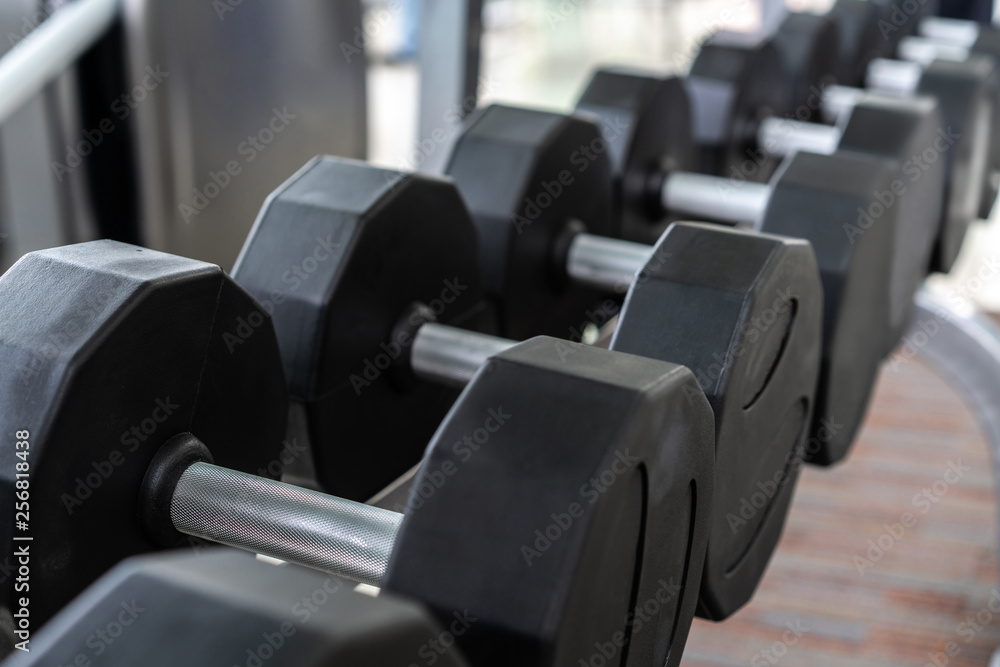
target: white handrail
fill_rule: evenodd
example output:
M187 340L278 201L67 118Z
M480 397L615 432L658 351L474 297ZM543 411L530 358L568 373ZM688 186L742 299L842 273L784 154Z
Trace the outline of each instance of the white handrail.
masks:
M120 0L76 0L55 12L0 59L0 125L56 77L64 71L105 33L120 13L121 5Z

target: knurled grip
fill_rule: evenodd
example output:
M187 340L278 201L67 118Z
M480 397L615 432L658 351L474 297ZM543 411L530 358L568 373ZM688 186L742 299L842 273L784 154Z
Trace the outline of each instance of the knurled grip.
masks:
M170 517L176 529L186 534L325 571L362 583L380 587L402 518L401 514L198 461L189 466L179 478L170 505Z

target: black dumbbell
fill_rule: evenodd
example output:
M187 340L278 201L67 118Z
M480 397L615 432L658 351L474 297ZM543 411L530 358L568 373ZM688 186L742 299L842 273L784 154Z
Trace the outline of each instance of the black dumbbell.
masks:
M837 81L841 66L839 50L841 40L838 22L832 17L803 12L789 12L769 39L776 49L785 68L785 81L789 87L787 99L792 110L801 107L808 109L808 101L814 87L824 87ZM815 112L810 109L810 115L802 120L812 120Z
M125 556L182 544L190 534L348 576L421 600L445 624L461 609L480 620L457 642L473 664L547 664L588 657L594 642L629 632L638 605L654 599L657 609L649 631L630 635L629 651L659 664L677 664L694 610L708 536L714 475L714 435L711 409L690 371L678 365L546 338L533 339L490 360L464 391L428 446L417 485L447 477L420 509L401 515L257 476L281 458L288 404L277 338L263 307L215 266L106 240L27 254L0 278L0 429L12 435L2 445L9 471L0 482L5 498L30 497L30 525L3 523L4 551L13 563L26 535L32 559L30 613L36 628ZM237 348L227 347L226 331L251 311L264 319ZM487 430L489 443L464 461L453 445ZM5 596L2 612L15 618L22 601ZM378 443L359 442L378 463ZM73 495L83 484L90 490L81 500Z
M822 289L811 250L803 241L731 230L718 226L674 225L651 247L577 232L568 239L556 265L541 267L613 292L628 292L609 348L686 365L696 374L714 410L718 485L702 591L702 615L721 619L749 600L776 545L797 475L797 462L806 443L819 368ZM515 342L430 322L446 305L427 307L446 282L465 281L447 266L423 265L419 268L393 261L394 248L413 253L414 245L399 243L418 225L421 247L442 243L460 224L475 229L467 213L456 217L454 186L440 179L388 171L343 159L317 158L273 194L256 222L232 275L259 299L281 289L275 270L307 252L315 236L341 238L346 249L325 271L315 293L325 295L311 310L275 308L274 319L289 376L308 375L311 383L335 387L323 401L305 405L308 412L324 412L332 430L315 439L316 470L323 486L336 489L344 475L358 475L356 465L344 466L344 443L391 430L395 450L410 441L410 464L424 445L405 430L431 386L418 380L461 386L477 375L488 358L511 348ZM336 356L336 367L313 364L295 351L301 340L321 340L325 356ZM366 299L352 306L340 297L361 288L347 281L358 270L365 271ZM420 218L394 202L401 197L420 201ZM534 231L542 238L551 230L546 220L536 218ZM606 301L601 318L610 319L617 310L616 302ZM357 330L351 345L342 344L344 330ZM380 322L377 336L358 321ZM376 248L383 248L382 262L369 262ZM373 426L371 415L381 415L386 426ZM364 212L351 207L358 200L367 202ZM412 499L423 502L419 487ZM533 266L515 268L533 274ZM354 184L349 192L339 184ZM475 258L475 246L465 253Z
M949 60L963 62L976 55L987 57L993 61L995 78L999 87L1000 85L1000 31L984 26L973 46L969 47L926 37L906 37L899 41L898 54L900 59L916 62L926 67L931 65L936 60ZM1000 189L1000 132L995 128L1000 128L1000 104L996 104L994 110L992 141L990 146L989 171L985 180L978 216L986 220L990 215Z
M836 23L838 31L838 62L837 79L840 84L851 86L861 85L869 62L875 58L893 56L894 40L887 39L888 35L896 34L896 30L882 30L879 24L883 20L883 8L876 2L869 0L836 0L826 15Z
M660 231L664 217L694 215L748 226L759 222L770 189L748 182L761 161L748 158L729 182L685 173L681 157L689 153L674 144L688 102L678 79L638 71L618 69L596 71L582 95L577 108L597 115L606 127L624 121L629 129L613 137L612 164L615 179L616 211L620 211L624 233L636 239ZM871 96L859 102L844 129L819 124L766 118L758 124L757 141L765 153L782 155L800 149L832 154L837 148L895 160L899 188L867 193L871 201L860 209L893 207L898 224L891 257L890 304L885 352L894 348L908 323L914 293L926 274L932 250L940 232L945 160L917 167L912 156L924 150L938 135L940 120L933 100L901 101ZM851 238L872 220L853 212L843 220L845 234ZM810 223L800 219L801 235L818 243L817 230L805 231ZM662 129L663 124L673 128L669 134ZM835 191L833 182L825 186Z
M721 31L712 35L703 42L684 82L691 103L692 135L698 151L697 171L727 175L746 160L748 152L753 153L757 147L757 133L761 121L770 116L784 117L797 111L792 104L790 81L786 78L784 61L776 45L765 36ZM768 162L759 169L762 179L766 179L776 165ZM804 120L813 115L806 105Z
M866 116L866 126L855 124L859 140L847 148L883 153L900 160L900 165L919 156L923 150L936 152L937 130L944 131L947 142L943 167L947 169L947 187L941 210L941 231L931 258L931 270L947 272L951 268L969 223L978 216L986 171L983 150L992 141L990 123L998 92L991 62L971 62L965 63L936 62L917 78L904 78L912 87L911 94L935 97L940 108L941 121L927 133L908 135L908 141L887 143L883 137L899 137L899 130L883 134L892 123L876 123L874 117ZM740 175L740 167L750 155L752 161L769 166L767 144L776 140L774 129L775 119L784 115L789 120L808 120L816 110L834 121L851 109L864 92L860 89L836 85L820 89L821 80L810 83L811 97L789 114L774 113L770 107L746 110L744 114L756 118L737 143L729 147L722 175ZM731 43L726 46L731 63L720 65L713 54L719 48L710 39L704 46L706 64L697 68L699 79L689 80L694 115L717 115L718 101L705 94L707 84L737 88L746 82L745 69L777 65L762 55L772 49L770 42ZM869 75L889 69L909 68L910 64L883 59L870 61L868 68ZM906 219L927 216L930 202L924 200L905 215ZM895 76L869 77L869 83L884 88L885 79L896 82L895 90L899 90L901 78ZM754 171L766 174L769 170L758 165ZM802 71L815 71L816 67L799 66ZM910 176L900 175L906 183ZM742 62L739 68L732 62ZM775 144L780 149L784 141ZM915 103L914 112L921 108ZM757 72L758 77L769 78Z
M937 15L939 4L937 0L874 0L881 10L881 15L876 23L881 38L890 44L890 54L894 53L900 40L917 32L921 23Z
M950 270L957 256L969 224L979 218L992 178L992 167L1000 158L996 153L993 122L997 115L998 98L1000 94L996 64L991 58L975 57L961 62L938 59L926 66L903 60L876 59L870 62L866 77L867 90L898 96L903 99L911 99L915 96L931 96L938 100L942 115L941 136L947 145L943 152L948 169L945 205L942 215L942 233L932 257L931 270L946 272ZM865 90L840 86L830 86L823 92L823 114L828 120L836 122L852 110L856 100L867 94ZM937 145L925 147L929 152L938 150Z
M868 396L882 358L891 347L890 290L898 209L883 210L872 192L890 191L897 169L880 158L847 152L833 156L797 155L771 187L664 169L663 163L677 163L684 152L670 145L685 117L683 92L675 79L662 84L632 78L619 70L596 76L581 98L580 109L603 117L604 137L594 125L570 116L493 105L474 114L456 144L446 170L455 180L474 217L480 236L481 254L498 275L492 287L493 298L501 303L508 334L515 338L533 331L569 331L587 305L565 313L549 305L575 287L560 278L562 263L552 261L574 221L598 219L598 230L607 227L598 209L567 210L579 189L592 194L602 188L609 168L594 169L610 154L617 181L618 209L638 227L640 215L655 221L670 213L745 222L760 218L759 230L807 239L815 246L824 284L824 356L812 434L822 444L809 460L830 464L843 458L864 415ZM568 183L562 194L567 203L542 209L534 205L564 171ZM578 293L569 302L588 303L592 293ZM537 308L522 312L521 301L530 298ZM657 117L670 119L668 132L656 123ZM878 215L859 221L858 208ZM827 424L841 425L831 437ZM583 145L592 159L581 160ZM532 276L532 281L520 282L522 273Z
M267 665L271 667L324 667L332 664L409 665L418 654L443 667L462 667L467 664L453 643L454 634L462 634L479 619L459 616L447 624L439 624L417 603L386 594L376 598L356 592L339 579L295 566L280 567L259 561L249 554L221 547L194 553L160 554L131 558L113 568L68 605L38 633L31 632L29 652L16 651L5 664L13 667L156 665Z

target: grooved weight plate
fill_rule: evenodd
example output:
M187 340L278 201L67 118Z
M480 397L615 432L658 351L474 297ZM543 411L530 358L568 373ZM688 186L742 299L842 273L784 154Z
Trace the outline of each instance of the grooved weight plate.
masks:
M813 249L803 240L734 230L714 225L676 223L666 231L627 295L611 344L611 349L682 364L693 371L714 410L716 438L716 488L711 534L701 589L700 615L716 620L725 619L750 599L778 542L795 485L810 424L820 366L823 293Z
M823 286L823 343L821 369L810 436L805 452L808 461L828 465L844 458L864 417L870 394L892 329L889 315L891 270L899 208L885 207L868 222L857 211L877 212L874 192L889 191L898 171L896 161L846 151L824 156L801 151L785 161L773 180L771 196L762 219L761 231L802 238L812 243Z
M714 447L711 409L689 370L681 366L539 336L490 359L469 384L428 447L410 497L416 509L405 516L382 588L424 601L442 622L464 608L479 620L455 641L473 665L586 665L597 650L594 643L626 638L611 661L617 664L678 665L694 612L711 517Z

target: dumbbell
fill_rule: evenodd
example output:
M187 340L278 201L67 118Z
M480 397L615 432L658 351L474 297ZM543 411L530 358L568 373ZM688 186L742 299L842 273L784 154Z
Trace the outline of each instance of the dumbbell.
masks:
M228 350L224 334L243 314L264 308L217 267L107 240L27 254L0 278L0 429L4 431L2 493L12 501L20 491L30 498L29 530L4 522L4 551L12 563L26 544L31 556L31 592L2 597L2 614L10 620L28 596L33 628L47 621L69 600L126 556L185 543L185 536L196 536L360 580L424 603L442 624L465 610L478 621L457 642L472 664L567 664L589 656L595 642L621 634L629 638L629 654L660 664L677 664L695 607L708 536L714 475L714 434L711 408L689 370L677 365L548 338L536 338L491 359L470 382L427 447L417 485L447 477L420 509L402 515L254 475L281 458L288 397L277 339L267 316L239 348ZM453 445L487 432L489 442L464 461ZM646 613L648 631L630 634L630 621L650 599L657 609ZM66 498L96 473L89 496L68 505Z
M981 61L977 63L936 63L924 73L913 93L931 96L938 100L942 121L928 134L910 135L902 147L898 142L887 143L881 138L885 127L892 127L892 122L876 123L871 116L865 119L872 126L849 148L885 153L900 160L901 166L924 151L936 152L937 130L946 130L946 158L940 166L947 169L946 207L941 207L941 233L932 255L931 268L936 271L949 271L956 257L969 222L977 217L984 182L983 151L991 134L989 122L997 97L991 64ZM722 175L740 174L740 163L746 164L748 154L757 163L767 163L766 145L771 142L779 151L786 142L780 141L783 132L773 132L778 116L768 106L744 111L755 118L748 133L729 152ZM820 89L816 80L811 99L786 116L790 119L806 120L818 109L832 122L844 116L865 93L860 89L836 85ZM734 65L708 67L714 62L713 53L717 48L710 39L705 45L707 64L698 69L701 78L690 86L693 114L718 114L711 109L719 104L704 92L704 80L717 86L740 86L744 77ZM759 55L768 50L769 42L727 44L732 61L742 58L745 68L767 66L768 61ZM909 220L913 215L926 217L929 202L923 201L904 217ZM872 72L901 61L872 60L867 71ZM814 134L824 138L830 131L816 128ZM928 136L926 144L913 146L921 136ZM899 136L899 130L889 130L891 136ZM911 176L901 175L905 184ZM755 168L757 172L767 173L766 169ZM787 129L787 122L779 127Z
M894 48L894 41L886 37L894 34L898 31L887 30L888 35L884 35L880 25L884 15L883 7L870 0L836 0L826 15L837 25L838 39L837 51L838 55L837 79L840 84L851 86L862 85L868 63L875 58L892 56Z
M748 152L756 149L758 126L763 119L772 116L784 117L797 111L792 103L790 82L785 72L785 63L776 45L769 39L761 35L720 31L712 35L702 43L684 81L691 106L692 136L698 151L697 171L727 175L745 160ZM765 179L776 165L766 163L760 167L761 177ZM803 119L812 118L812 111L806 105Z
M676 224L653 247L576 232L559 258L564 274L614 293L628 291L609 348L685 365L696 374L714 411L717 488L699 614L720 620L749 600L778 541L807 437L819 370L822 290L811 249L804 241L710 226ZM330 433L323 447L314 447L317 473L323 486L336 489L342 475L359 474L341 465L343 447L373 428L371 414L403 426L391 437L410 440L414 454L425 446L404 431L422 396L435 383L462 386L478 374L488 358L511 349L515 342L433 322L437 308L427 307L446 282L473 282L444 265L421 264L418 268L393 261L397 251L410 252L457 238L470 239L462 256L475 258L480 252L471 233L458 233L459 226L475 229L467 212L457 212L458 192L448 180L389 171L346 159L316 158L271 195L247 239L232 277L260 299L283 288L274 267L284 266L307 253L315 237L340 238L345 251L318 275L314 293L324 296L307 310L275 307L273 317L289 377L309 374L309 383L334 387L329 399L313 407L350 438ZM296 345L305 340L320 340L333 367L299 356ZM355 293L361 283L371 287L353 306L340 295ZM411 500L421 505L435 487L415 488ZM602 317L611 318L618 305L609 299L602 307ZM534 234L545 235L548 222L536 218ZM419 207L397 205L399 200L419 202ZM379 248L384 260L370 261ZM460 451L479 445L458 443ZM341 331L355 331L347 342Z
M693 215L744 225L757 224L770 190L754 183L732 182L686 174L681 157L688 153L675 147L677 129L686 118L687 99L679 80L635 70L596 70L580 99L576 109L598 115L605 127L626 118L629 130L613 138L612 160L617 206L625 233L637 239L659 230L664 216ZM837 148L895 159L899 185L906 184L904 197L899 195L900 189L868 192L871 203L860 208L875 212L891 205L899 221L891 255L890 308L885 351L892 350L909 321L913 295L926 274L933 247L939 233L944 161L916 168L910 157L935 141L940 122L933 100L905 101L869 97L859 102L844 129L770 118L761 120L757 133L761 148L769 154L784 154L798 149L832 154ZM843 220L847 237L872 222L854 212ZM747 159L740 171L748 172L759 167L758 161ZM817 243L819 238L804 231L800 234ZM835 183L826 183L823 188L835 190ZM919 187L912 186L915 169ZM750 180L739 172L733 173L744 181ZM673 127L668 135L660 127ZM799 219L797 225L809 224Z
M936 60L949 60L961 62L967 61L972 54L991 58L994 64L994 76L1000 86L1000 69L997 65L1000 58L1000 31L984 28L981 37L972 48L925 37L906 37L899 42L898 53L900 59L915 62L928 67ZM979 210L979 217L985 219L989 217L1000 189L1000 132L994 129L1000 127L1000 103L994 107L993 129L987 178L983 186L983 193ZM989 39L982 38L989 34Z
M935 253L932 269L946 272L950 269L959 251L968 225L980 217L992 186L993 166L1000 163L999 145L993 130L993 120L998 117L998 70L993 59L977 56L961 62L938 59L925 66L911 61L880 59L873 60L869 65L866 81L869 90L907 98L912 95L930 95L938 100L943 118L942 136L947 136L952 144L944 153L948 170L945 216L945 229ZM823 115L834 123L849 112L856 100L866 92L859 89L831 85L823 93Z
M461 667L467 664L452 643L446 650L441 639L449 625L452 634L462 634L476 621L460 615L441 626L417 603L386 594L376 598L355 592L343 582L321 573L294 566L278 567L255 559L252 555L230 549L214 548L192 553L155 554L131 558L113 568L68 605L39 632L31 632L30 652L16 651L5 665L16 667L67 665L186 665L194 667L221 665L267 665L271 667L325 667L332 664L409 665L420 650L442 667Z
M840 34L838 22L834 17L802 12L788 12L769 40L777 50L785 69L785 80L788 86L788 103L792 109L803 107L809 110L808 101L814 87L823 87L836 82L842 65L839 58ZM811 116L802 120L811 120Z
M939 3L935 0L873 0L881 8L881 16L877 23L879 33L882 39L889 42L893 52L902 38L915 34L918 30L921 23L934 17L938 12Z
M581 221L590 233L607 228L602 208L574 206L581 197L589 201L607 189L606 155L612 156L621 202L632 202L631 216L660 220L665 212L748 222L761 217L759 231L809 239L816 252L824 287L823 361L811 434L820 447L808 454L810 461L829 464L844 458L863 417L880 361L896 341L890 341L890 281L898 209L882 210L872 222L859 221L857 210L881 206L872 193L890 190L896 171L882 159L846 152L832 156L797 154L771 187L736 183L699 174L661 170L656 155L682 157L670 143L687 116L679 82L670 79L662 87L611 73L593 81L581 98L579 108L605 117L605 133L583 118L493 105L475 113L456 142L447 167L473 215L480 237L480 254L495 273L486 290L500 306L508 336L518 338L537 330L549 333L572 329L595 295L562 278L565 254L567 230L578 229ZM560 185L559 198L551 197L553 183ZM528 300L535 306L530 311L521 307ZM560 310L567 301L575 306L567 311ZM655 122L661 117L669 132ZM831 434L828 423L840 426Z

